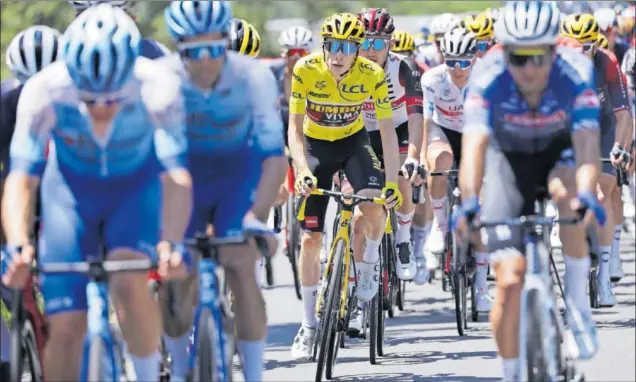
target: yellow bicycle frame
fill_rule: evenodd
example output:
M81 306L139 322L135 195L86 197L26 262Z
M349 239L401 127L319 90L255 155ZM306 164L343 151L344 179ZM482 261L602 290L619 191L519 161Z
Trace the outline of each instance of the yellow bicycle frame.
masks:
M340 210L340 217L338 223L338 228L335 237L333 238L326 265L323 274L323 280L327 280L328 274L332 266L336 248L339 241L342 240L345 246L345 250L343 262L344 268L341 292L339 314L340 319L344 319L347 302L348 289L351 259L351 252L349 230L349 224L352 218L353 211L345 209ZM324 284L318 296L315 309L317 316L320 312L320 307L324 296L324 292L326 288L326 284ZM302 203L298 215L298 220L303 221L305 218L305 202ZM376 204L384 205L386 199L380 198L373 198L373 203ZM311 195L325 195L324 190L318 189L311 192ZM392 232L389 216L387 214L387 223L385 229L388 232ZM342 197L346 200L348 198ZM351 201L353 198L349 198Z

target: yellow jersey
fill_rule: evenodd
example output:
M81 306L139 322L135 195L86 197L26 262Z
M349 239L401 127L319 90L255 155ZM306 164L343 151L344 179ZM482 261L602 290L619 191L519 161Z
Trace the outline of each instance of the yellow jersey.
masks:
M379 65L365 58L357 57L349 73L338 83L334 78L325 62L322 51L304 57L296 63L293 70L289 108L290 114L299 114L306 115L303 125L304 134L309 137L320 140L333 141L343 139L363 129L362 112L363 102L371 97L374 101L375 110L378 120L392 118L392 108L384 71Z

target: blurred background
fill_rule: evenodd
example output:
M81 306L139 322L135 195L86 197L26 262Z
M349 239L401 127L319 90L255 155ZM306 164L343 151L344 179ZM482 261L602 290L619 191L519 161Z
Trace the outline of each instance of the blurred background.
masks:
M446 12L465 14L482 11L487 8L501 6L504 1L423 1L379 0L358 1L308 0L286 1L264 0L238 0L233 2L234 16L247 20L257 28L263 41L262 57L274 57L279 55L278 36L283 29L296 25L308 26L317 33L324 17L337 12L357 12L364 7L388 7L395 19L397 27L414 33L420 25L430 22L431 16ZM34 25L42 24L53 27L63 32L75 15L71 6L64 0L35 1L29 0L0 0L1 25L1 59L2 65L1 78L5 79L11 77L5 65L4 53L12 38L22 30ZM171 48L171 41L164 27L163 12L169 1L138 1L135 6L135 11L138 17L138 25L144 37L157 39Z

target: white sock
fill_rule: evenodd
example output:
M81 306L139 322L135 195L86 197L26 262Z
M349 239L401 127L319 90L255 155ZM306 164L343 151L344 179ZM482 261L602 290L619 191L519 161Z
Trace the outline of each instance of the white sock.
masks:
M577 309L582 312L591 310L590 309L587 293L587 285L591 261L589 256L579 259L564 255L565 265L565 286L566 294L572 301Z
M413 225L413 233L412 237L413 243L413 249L414 255L416 259L420 259L424 258L424 246L427 234L427 229L428 228L416 225Z
M484 292L488 290L487 283L487 277L488 267L490 260L490 254L487 252L476 252L475 255L477 266L477 270L475 278L475 286L479 292Z
M369 264L373 264L377 262L379 258L379 250L381 242L381 238L377 240L373 240L367 237L366 240L366 245L363 257L364 262Z
M255 263L255 276L258 287L262 287L263 269L264 269L265 259L264 257L260 257Z
M615 259L618 257L620 260L620 238L622 230L622 225L618 224L620 225L615 225L614 234L610 252L611 256Z
M609 270L611 247L609 246L599 246L600 252L598 278L599 282L604 284L610 282L610 277Z
M164 333L164 338L166 349L171 356L171 381L174 377L184 379L189 370L189 351L191 330L179 338L173 338Z
M301 287L302 296L304 309L303 316L303 320L302 324L307 327L311 328L315 328L317 325L317 319L315 315L317 296L318 285L308 287Z
M242 364L244 377L246 381L254 382L258 382L262 381L263 365L265 345L265 339L257 341L250 341L238 340L237 344Z
M396 216L398 224L398 227L396 235L396 242L399 244L410 241L410 230L414 214L413 212L407 214L403 214L399 212L396 212Z
M138 382L139 381L158 381L160 374L160 367L161 357L160 352L156 351L150 355L146 357L139 357L129 353L130 358L134 366Z
M438 223L442 230L442 232L446 232L447 227L448 223L447 219L446 204L447 197L446 196L441 199L431 199L431 204L433 212L435 219Z
M11 335L6 324L4 320L0 320L0 361L5 362L10 362L11 344Z
M520 376L519 375L519 359L518 358L514 359L502 359L503 363L503 380L512 382L513 381L518 381Z

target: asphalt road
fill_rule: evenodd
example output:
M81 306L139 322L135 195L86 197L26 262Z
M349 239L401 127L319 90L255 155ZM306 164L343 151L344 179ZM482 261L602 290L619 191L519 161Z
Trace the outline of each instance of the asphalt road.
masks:
M486 316L481 316L479 324L470 322L466 337L459 337L456 329L454 306L451 294L441 290L440 282L436 280L433 284L422 286L408 284L405 310L387 321L385 348L386 355L375 366L369 363L369 346L366 340L348 339L345 348L340 350L335 371L336 380L407 381L498 381L502 376L501 364L497 357L495 344L489 329ZM599 353L593 360L577 364L589 381L636 381L636 356L635 304L636 298L635 251L633 235L623 234L621 249L624 268L626 275L615 289L619 303L612 308L595 311L601 346ZM295 296L289 263L283 255L277 255L274 261L275 273L275 286L264 291L269 321L268 345L265 357L265 381L293 381L314 380L316 363L297 363L290 358L290 347L302 319L302 304ZM562 259L557 254L558 266L563 273ZM237 379L242 380L238 364L236 364Z

